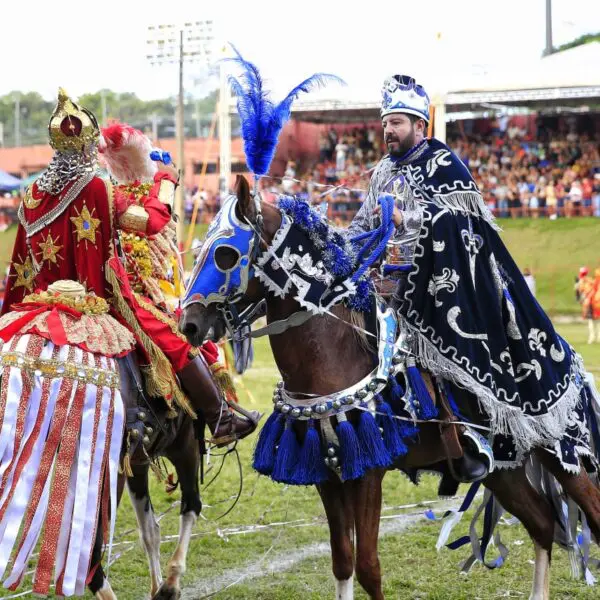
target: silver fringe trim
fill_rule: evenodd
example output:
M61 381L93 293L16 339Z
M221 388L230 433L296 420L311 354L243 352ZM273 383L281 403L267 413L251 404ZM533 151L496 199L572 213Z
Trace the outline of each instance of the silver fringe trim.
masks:
M457 191L446 194L436 194L433 198L433 203L441 208L446 209L453 213L460 213L478 218L481 218L490 224L497 231L502 230L497 224L494 216L485 203L481 194L469 191Z
M422 367L436 376L450 381L456 385L475 394L478 400L480 408L490 418L491 434L509 435L514 439L517 455L526 454L534 448L542 446L552 446L561 439L569 423L570 416L580 398L581 388L571 379L563 395L545 415L535 416L525 415L521 409L499 401L492 392L439 352L431 342L421 335L419 331L407 323L403 323L413 334L413 350Z

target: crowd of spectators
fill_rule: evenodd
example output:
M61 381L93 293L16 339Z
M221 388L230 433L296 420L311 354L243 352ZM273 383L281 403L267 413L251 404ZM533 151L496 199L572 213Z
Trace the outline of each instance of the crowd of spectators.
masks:
M448 143L469 168L490 209L497 217L567 218L575 216L600 216L600 131L596 134L593 126L584 126L573 117L559 120L559 126L547 126L539 119L537 123L502 120L489 122L487 128L451 124L448 129ZM262 179L262 194L267 201L274 201L282 193L299 196L322 208L336 222L348 222L362 204L372 168L385 153L381 130L374 124L360 126L333 126L321 131L318 144L319 152L312 163L300 164L293 160L288 160L283 179ZM219 197L202 189L186 193L186 217L190 218L194 200L198 200L201 214L206 222L219 208Z
M592 131L578 132L576 126L567 131L538 126L534 133L516 125L493 128L485 133L466 132L457 128L449 128L449 145L469 168L490 209L499 217L546 217L554 219L559 217L586 216L600 217L600 137ZM279 193L296 194L316 204L329 203L329 217L337 221L349 221L360 205L368 185L370 171L385 152L380 131L373 127L363 127L340 132L333 128L321 135L319 145L320 150L318 160L302 172L293 161L289 160L283 181L271 181L265 187L266 198L274 200Z

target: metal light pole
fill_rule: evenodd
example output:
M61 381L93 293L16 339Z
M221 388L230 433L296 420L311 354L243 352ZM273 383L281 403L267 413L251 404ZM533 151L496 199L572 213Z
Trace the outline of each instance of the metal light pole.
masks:
M154 26L149 26L147 44L154 51L147 54L147 59L154 65L179 64L179 84L176 117L176 133L177 153L176 162L181 174L181 181L177 189L174 209L178 219L177 233L179 241L183 237L185 175L184 136L184 63L210 63L213 40L213 20L198 21Z
M226 198L229 192L229 187L231 175L231 127L230 104L230 92L226 69L222 61L220 67L220 90L218 107L219 127L220 159L220 174L219 183L221 203Z
M21 147L20 120L21 111L20 104L20 95L18 92L15 96L14 121L14 126L15 130L14 135L14 142L15 147Z
M546 46L544 51L543 56L547 56L553 53L552 27L552 0L546 0Z

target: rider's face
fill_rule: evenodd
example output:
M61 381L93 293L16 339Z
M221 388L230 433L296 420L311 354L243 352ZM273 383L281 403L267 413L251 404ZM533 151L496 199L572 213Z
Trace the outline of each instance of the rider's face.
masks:
M415 124L411 120L408 115L398 113L385 116L382 121L385 142L389 153L396 156L402 156L416 144L424 136L424 121L418 119Z

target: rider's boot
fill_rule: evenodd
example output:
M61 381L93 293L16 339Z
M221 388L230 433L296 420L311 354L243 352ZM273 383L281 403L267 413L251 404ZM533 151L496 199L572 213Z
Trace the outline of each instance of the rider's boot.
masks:
M196 357L181 370L177 374L183 389L189 398L194 410L201 412L213 436L210 442L218 447L224 446L250 435L256 428L261 415L256 411L247 411L238 405L224 400L213 380L209 370L206 365L200 357Z
M494 464L493 453L486 439L469 427L468 426L459 438L464 452L463 457L453 460L453 469L458 480L464 483L472 483L484 479L493 469Z

